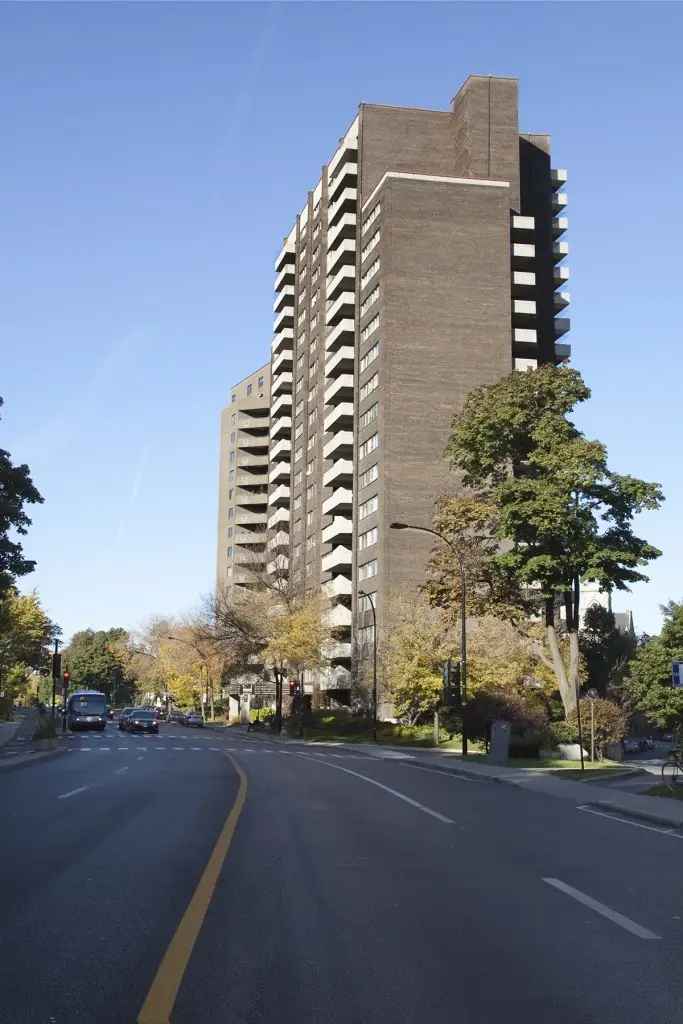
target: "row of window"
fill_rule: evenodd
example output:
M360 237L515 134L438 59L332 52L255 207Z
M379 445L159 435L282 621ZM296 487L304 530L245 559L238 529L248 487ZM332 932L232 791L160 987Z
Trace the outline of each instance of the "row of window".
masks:
M359 477L359 488L363 488L378 479L378 464L376 463L363 472Z
M379 407L377 402L376 402L366 410L360 417L359 426L363 428L369 425L377 419L378 415L378 409Z
M365 354L360 361L360 371L361 373L378 357L379 353L380 342L378 340Z
M369 307L380 299L380 287L378 284L360 305L360 316L362 317Z
M363 581L369 578L376 576L378 571L378 562L376 558L359 566L358 569L358 580Z
M264 385L264 377L262 376L258 378L257 385L257 389L260 394L263 391ZM253 389L253 384L249 383L246 388L246 396L248 397L252 395ZM237 392L231 394L231 402L233 403L237 401ZM232 422L235 422L233 413Z
M379 328L380 322L380 315L378 314L371 319L361 332L361 343L368 339L372 333Z
M364 550L368 547L377 543L378 537L378 527L374 527L369 530L359 535L358 542L358 546L360 551Z
M376 372L360 389L360 399L361 401L374 391L378 386L378 375Z
M363 519L378 510L378 496L374 495L358 506L358 515L359 519Z
M359 644L363 646L373 644L374 642L375 629L374 624L366 627L362 627L357 630L357 639Z
M377 257L367 270L361 277L360 286L362 291L363 290L372 277L380 270L380 257Z
M378 202L362 223L361 232L363 235L365 232L381 213L381 203Z
M374 451L379 447L379 434L375 433L359 445L359 459L362 459Z
M362 250L361 253L361 263L364 262L367 257L376 247L379 244L381 236L381 231L378 229L376 233L371 238Z

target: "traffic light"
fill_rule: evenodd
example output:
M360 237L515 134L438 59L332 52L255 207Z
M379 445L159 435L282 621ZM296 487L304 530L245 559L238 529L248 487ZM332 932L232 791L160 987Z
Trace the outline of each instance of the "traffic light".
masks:
M298 685L296 681L289 681L289 692L290 696L295 696L298 691Z
M68 687L70 680L70 674L67 670L63 674L63 682L64 690L66 691Z
M61 653L55 652L52 656L52 674L54 679L58 679L61 674Z

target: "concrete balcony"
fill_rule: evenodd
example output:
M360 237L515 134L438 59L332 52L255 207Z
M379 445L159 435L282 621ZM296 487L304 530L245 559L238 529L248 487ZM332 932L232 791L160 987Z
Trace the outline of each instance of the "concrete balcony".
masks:
M555 286L560 286L569 280L570 274L569 266L563 265L561 266L555 266L553 270L553 278Z
M536 286L536 273L531 271L514 270L512 276L512 292L513 296L524 296L529 294Z
M554 238L558 238L567 230L569 225L567 217L561 216L563 217L553 217L552 222L552 233Z
M288 306L294 307L294 297L295 293L293 285L288 285L283 287L276 297L273 307L273 312L278 312Z
M274 355L287 349L292 350L294 342L294 332L291 326L284 328L274 336L271 345L271 350Z
M276 443L270 450L270 461L275 462L284 459L288 460L291 453L291 440L285 438Z
M280 272L286 265L295 263L295 247L294 242L285 241L275 261L274 265L276 272Z
M342 215L334 226L328 230L328 251L332 249L341 241L346 238L355 238L357 221L356 214L348 212Z
M324 401L326 405L331 405L352 399L354 383L353 376L349 374L344 374L333 381L326 389L324 395Z
M284 531L280 530L269 540L267 546L269 550L288 549L290 540L289 533Z
M269 445L269 439L268 434L265 430L262 434L252 434L246 431L239 430L237 436L237 445L238 451L249 452L250 455L257 455L267 453ZM266 420L266 427L267 427L269 420Z
M337 223L342 214L350 212L355 212L357 204L357 189L349 185L338 193L334 202L329 205L328 210L328 230Z
M323 459L338 459L344 457L352 457L353 451L353 433L350 431L339 431L323 446Z
M511 224L513 237L519 237L523 238L527 237L535 231L535 217L529 216L513 215Z
M341 320L327 335L325 341L325 347L328 352L335 351L340 345L347 344L354 345L355 335L354 319L351 317Z
M564 317L555 317L553 322L554 326L555 338L559 338L568 333L571 328L571 322L570 318Z
M243 489L239 487L235 489L235 505L252 509L256 507L265 507L268 501L268 496L265 490L254 491Z
M252 469L267 468L269 461L267 451L260 454L249 454L238 451L237 464L237 469L245 468Z
M352 689L352 677L351 672L340 664L320 669L318 676L320 687L322 691L329 692Z
M343 346L338 349L333 354L325 363L325 376L328 378L335 378L344 373L353 373L354 365L354 357L355 355L353 346Z
M280 395L272 405L271 410L271 419L276 419L280 413L291 413L292 401L291 394L284 393Z
M515 318L527 320L527 319L536 317L536 300L513 299L513 304L512 311Z
M269 531L273 531L277 527L284 524L288 524L290 520L290 510L286 507L279 507L267 518L267 526Z
M321 508L324 515L331 514L335 515L345 513L350 513L352 509L353 499L353 491L349 488L339 487L327 498L323 502Z
M345 661L351 659L351 642L337 642L326 644L323 652L325 657L331 662L338 661Z
M274 321L273 326L273 333L277 334L284 328L293 328L294 320L294 305L283 308Z
M350 609L340 604L336 604L335 606L325 611L323 615L323 622L330 628L336 629L351 628L352 624L352 613ZM345 577L340 578L345 579Z
M351 484L353 477L353 464L351 459L338 459L323 475L323 487L332 486L337 487Z
M512 267L524 269L529 265L530 261L534 260L536 255L535 245L528 243L520 243L514 242L512 245Z
M262 512L249 511L249 509L237 507L235 511L234 523L237 525L244 525L248 524L261 525L265 524L265 514Z
M342 166L334 178L331 184L328 184L328 201L331 203L336 201L341 189L351 187L355 188L358 174L358 166L356 162L347 161Z
M332 602L350 600L352 596L352 584L350 579L346 576L338 575L322 585L321 589L325 596Z
M345 318L353 318L355 310L355 294L351 291L345 291L338 295L334 302L328 304L325 321L327 326L334 326L341 320Z
M562 168L552 169L551 168L550 175L551 184L554 189L558 189L566 185L568 178L567 170Z
M253 438L264 432L268 432L270 417L269 410L258 414L253 414L243 410L238 414L237 425L241 431L248 432L248 436Z
M272 383L272 395L274 400L279 395L291 393L293 382L292 372L284 371L274 376Z
M264 528L260 531L237 530L233 538L235 544L247 547L255 546L260 547L266 545L266 532Z
M355 265L356 253L356 245L355 238L347 238L342 241L333 251L328 254L326 264L326 270L328 275L334 273L343 265Z
M322 571L328 571L336 573L342 572L350 574L352 565L352 554L351 550L339 545L321 559L321 565Z
M334 301L343 290L353 291L355 288L355 266L351 264L342 265L333 277L328 277L326 296L328 301Z
M291 433L292 421L290 415L281 415L272 419L270 435L271 440L278 438L290 437Z
M562 213L568 204L568 194L563 192L558 192L553 195L552 204L553 213Z
M289 567L289 559L283 555L279 555L277 558L267 563L266 570L269 576L280 576L286 573Z
M562 241L558 241L553 244L552 252L554 261L558 262L564 259L569 253L569 243Z
M567 307L571 301L571 296L569 291L556 291L553 295L553 303L555 311L558 312Z
M290 487L285 484L281 484L270 493L268 497L268 505L272 507L283 507L289 505L290 497Z
M289 263L286 263L283 268L276 277L274 288L276 292L288 285L294 285L295 281L295 267L293 262Z
M322 530L322 542L336 544L340 542L350 544L350 540L352 533L352 519L341 516L335 516L332 522Z
M346 427L352 427L354 414L353 404L350 402L343 402L333 408L332 412L324 419L324 432L328 432Z
M556 343L555 348L555 363L558 364L566 361L571 358L571 345L566 343Z
M278 372L292 371L293 361L293 354L291 349L286 349L280 352L272 359L271 371L274 377Z
M290 473L291 467L289 462L276 462L273 466L268 476L268 480L271 485L278 483L288 482L290 478Z
M238 487L252 488L266 488L268 481L268 474L266 466L254 472L237 472L235 482Z

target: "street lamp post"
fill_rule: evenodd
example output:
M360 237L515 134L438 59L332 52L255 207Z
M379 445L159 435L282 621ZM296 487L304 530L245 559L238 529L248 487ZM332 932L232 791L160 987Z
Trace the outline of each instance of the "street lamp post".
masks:
M464 558L462 554L447 537L433 529L421 526L392 521L389 528L399 530L412 530L426 533L436 537L450 548L458 561L461 587L460 598L461 633L461 669L460 676L463 714L462 737L462 756L466 757L468 753L468 744L465 713L467 697L467 643L466 620L466 608L467 596Z
M372 613L373 623L373 698L372 702L373 706L373 739L377 743L377 707L378 703L377 682L377 635L376 612L374 601L371 595L363 591L358 591L358 596L366 598L370 605Z

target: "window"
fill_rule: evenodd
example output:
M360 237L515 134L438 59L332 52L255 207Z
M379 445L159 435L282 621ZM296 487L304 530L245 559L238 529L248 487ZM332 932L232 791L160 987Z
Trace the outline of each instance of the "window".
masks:
M309 562L305 567L305 572L306 576L308 576L312 575L312 566Z
M359 445L359 458L361 459L376 450L379 446L379 436L377 432L368 438L368 439Z
M227 558L231 558L233 554L233 547L228 545L227 550Z
M317 281L319 277L320 271L319 267L315 267L317 268L312 272L311 277L311 286L314 286Z
M299 582L301 579L301 571L302 570L298 569L294 572L293 578L295 582Z
M298 317L297 322L299 329L305 318L306 314L306 310L304 309L299 313Z
M317 328L319 317L317 313L312 317L310 324L310 330L313 331Z
M251 383L247 385L247 396L250 396L252 393L253 387Z
M368 242L361 252L361 262L363 262L379 243L381 235L381 233L379 229Z
M298 417L303 411L304 404L302 398L299 402L298 400L295 410L295 417Z
M311 255L311 262L313 263L317 260L319 253L319 247L316 247L313 251Z
M309 428L314 425L317 419L317 415L318 411L317 408L313 408L308 417Z
M264 378L265 377L261 376L258 379L257 386L259 390L262 390L264 386Z
M229 453L229 460L230 464L234 464L235 460L235 452L236 451L232 450Z
M316 542L316 536L307 537L306 544L307 551L311 551L315 548Z
M307 527L311 527L313 523L314 517L314 511L310 509L307 513L306 521L307 523Z
M378 464L374 464L374 465L359 475L359 488L363 488L378 479Z
M366 353L360 360L360 371L361 373L378 357L380 344L378 340Z
M313 473L315 466L315 461L314 459L310 461L309 461L307 465L306 471L306 475L309 476Z
M362 317L367 310L376 302L377 302L380 296L380 288L378 284L363 301L360 306L360 314Z
M303 376L302 376L297 379L295 387L295 392L299 392L303 386Z
M318 367L318 363L317 359L313 359L315 360L310 364L309 369L309 376L314 376L317 372Z
M312 234L312 240L315 241L319 235L320 231L320 223L317 223L314 228Z
M298 510L301 506L302 502L302 497L299 493L294 499L294 501L293 506L294 510Z
M359 566L358 573L358 578L361 582L366 579L371 578L377 575L378 567L378 563L376 559Z
M307 450L310 451L312 450L316 442L316 434L312 433L308 438L307 445Z
M301 543L296 543L293 548L293 557L296 559L300 558L302 547Z
M234 491L233 487L232 489L231 487L228 492L228 498L229 500L232 499Z
M374 391L378 385L378 376L376 372L360 389L360 399L361 401Z
M306 338L306 334L305 330L301 333L300 333L297 339L297 349L300 350L305 344Z
M236 435L236 431L232 431L230 435L230 442L231 444L234 443Z
M231 423L234 425L236 421L236 413L233 413L231 416ZM234 396L233 399L234 401Z
M303 432L303 424L301 423L296 426L295 431L295 441L299 439L301 436Z
M299 294L298 301L299 306L305 305L307 294L305 284Z
M309 407L315 403L317 395L317 385L312 386L309 391L308 401Z
M360 615L372 611L371 600L374 602L376 609L377 599L376 591L368 595L366 594L358 595L358 611Z
M228 511L228 520L230 521L234 520L234 515L235 509L231 507Z
M294 525L294 534L295 536L299 534L300 534L302 527L302 523L301 519L297 519Z
M317 289L313 294L311 300L311 309L318 303L320 296L320 289Z
M318 215L320 211L320 200L318 200L314 206L313 211L313 218L315 219Z
M232 481L235 477L235 472L234 468L229 470L228 478Z
M318 344L318 337L314 337L310 343L309 354L312 355L316 353ZM317 321L317 316L315 317L316 321Z
M315 497L316 491L316 484L314 483L308 486L307 491L307 504L311 503Z
M232 526L228 528L227 535L229 538L233 536L233 530L234 528Z
M358 642L360 646L372 645L374 641L375 628L374 630L374 624L358 629L357 634Z
M369 425L377 419L378 413L378 403L376 402L366 410L360 417L360 427L362 428Z
M233 573L233 567L231 566L230 565L227 569L227 577L230 578L232 577Z
M232 393L232 396L231 401L234 403L236 401L237 397L236 393Z
M294 475L293 484L295 488L301 484L303 475L302 470L298 470Z
M302 457L303 453L303 449L304 448L300 447L295 450L294 459L294 463L296 464Z
M303 352L297 357L297 372L301 371L303 367L305 356Z
M300 262L304 260L306 256L307 250L305 245L304 245L300 252L299 257Z
M361 332L361 341L367 340L370 336L379 326L380 320L380 316L378 315L371 320Z
M381 204L379 201L363 222L361 230L363 234L371 225L381 213Z
M369 530L359 535L359 540L358 545L360 552L373 544L377 543L378 537L378 527L374 527Z
M371 279L380 269L380 259L378 256L368 268L366 272L361 276L360 286L362 290Z
M358 515L359 519L362 519L377 511L378 507L378 496L374 495L358 507Z

